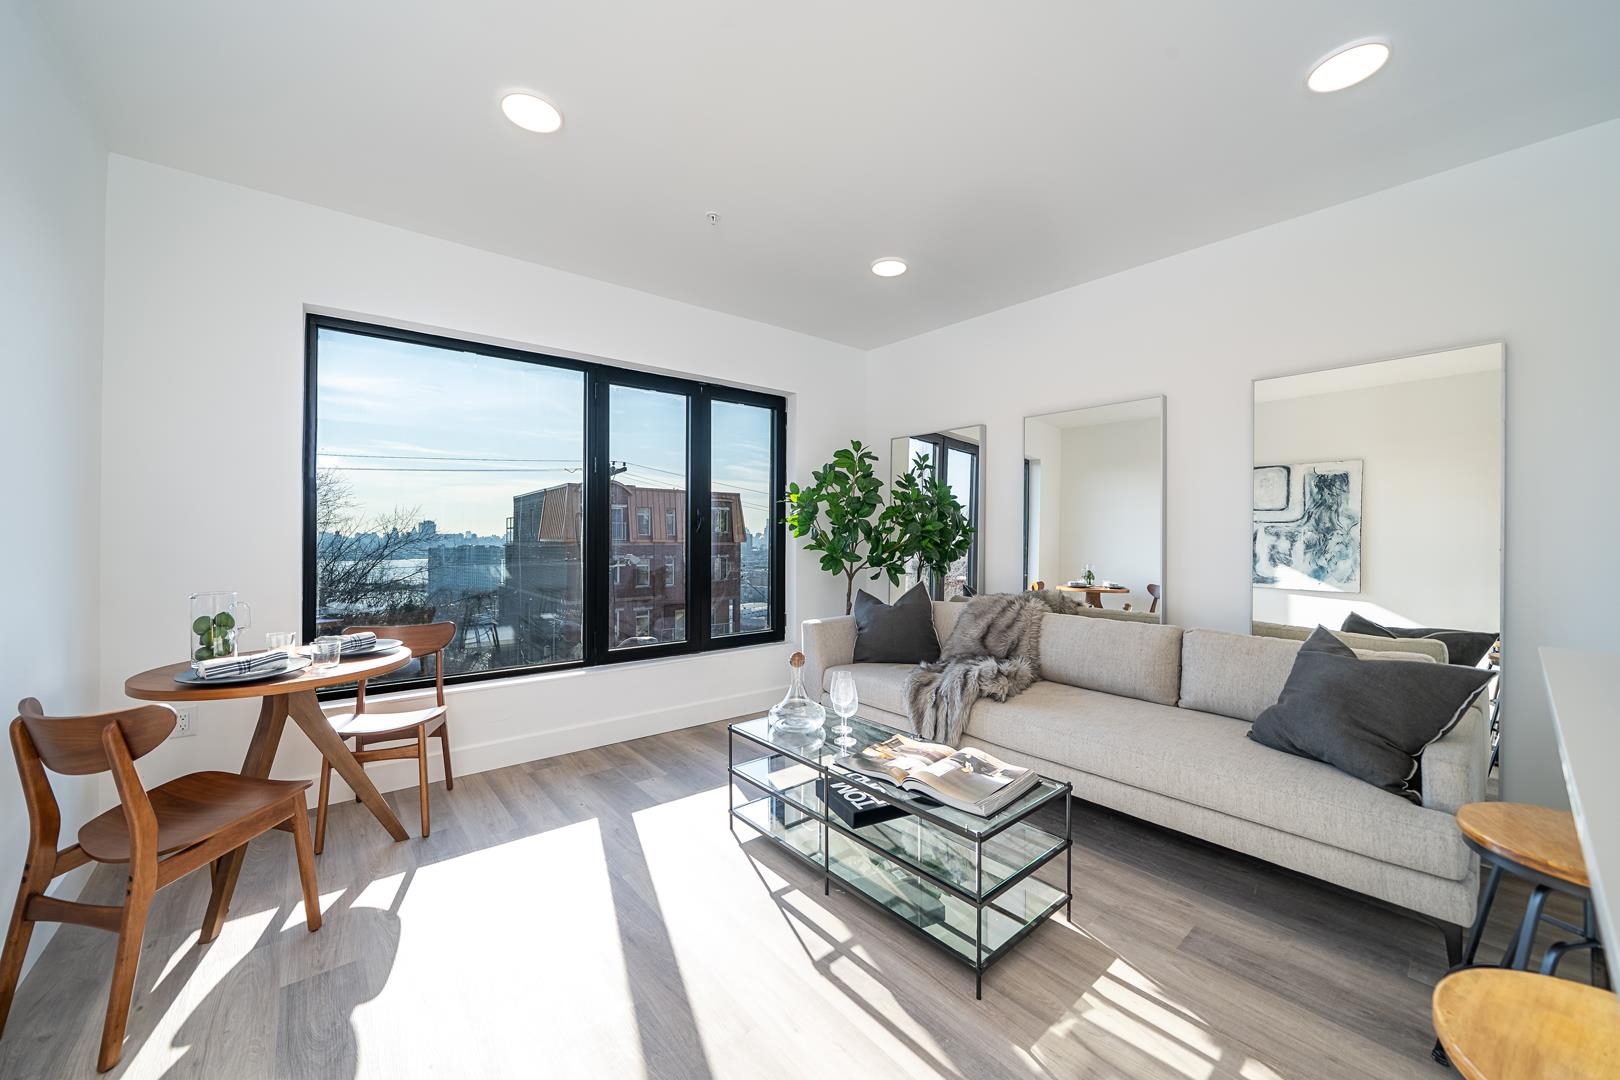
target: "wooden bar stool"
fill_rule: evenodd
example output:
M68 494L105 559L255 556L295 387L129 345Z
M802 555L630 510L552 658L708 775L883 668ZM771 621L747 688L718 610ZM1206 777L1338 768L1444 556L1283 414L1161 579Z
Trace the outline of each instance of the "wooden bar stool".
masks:
M1620 1076L1620 1000L1611 992L1573 982L1524 972L1480 968L1451 973L1436 986L1432 1001L1433 1022L1442 1046L1461 1075L1468 1080L1564 1080Z
M418 763L421 837L430 836L427 739L436 735L440 739L446 789L452 791L454 783L451 760L443 675L444 650L455 636L456 624L448 621L399 626L358 626L345 629L345 634L371 632L380 638L399 639L415 658L433 655L437 704L427 708L395 712L366 713L366 679L359 680L354 713L329 717L340 738L355 740L354 758L362 765L375 761L415 758ZM320 853L324 850L331 769L329 761L322 760L313 851ZM398 743L390 746L368 749L378 743Z
M1536 933L1542 921L1579 936L1573 941L1556 943L1548 949L1542 964L1543 974L1553 974L1562 958L1573 950L1591 951L1593 983L1606 984L1607 974L1597 933L1588 876L1572 814L1527 804L1480 802L1462 806L1456 816L1465 841L1490 869L1480 906L1467 938L1461 966L1471 966L1503 873L1510 873L1530 881L1533 887L1515 942L1504 955L1501 966L1527 970ZM1557 891L1574 897L1583 903L1584 925L1577 927L1543 913L1548 894Z
M17 899L0 956L0 1034L12 1003L35 922L77 923L119 934L98 1061L99 1071L111 1069L120 1059L148 909L155 891L228 855L273 828L292 832L309 931L319 930L321 918L304 796L310 781L274 781L221 772L192 773L145 791L133 762L161 744L175 726L176 714L167 706L151 705L90 716L47 718L37 699L23 700L9 732L30 820L30 840ZM45 769L64 775L112 773L121 804L91 820L79 831L77 844L58 851L60 815ZM125 903L114 906L65 901L45 894L53 878L91 862L127 865Z

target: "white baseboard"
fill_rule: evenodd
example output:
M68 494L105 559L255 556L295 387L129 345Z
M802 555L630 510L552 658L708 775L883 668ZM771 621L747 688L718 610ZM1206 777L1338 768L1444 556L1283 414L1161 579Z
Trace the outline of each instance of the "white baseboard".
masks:
M452 701L452 751L457 777L705 724L766 710L782 696L778 687L666 707L646 712L599 720L517 736L464 745L456 742ZM367 774L382 792L416 787L418 780L416 761L401 759L377 763L367 768ZM429 739L429 782L443 781L438 739ZM332 779L332 800L353 798L352 790L334 773ZM314 784L308 791L309 806L314 807L319 793ZM722 769L716 773L717 783L723 782Z

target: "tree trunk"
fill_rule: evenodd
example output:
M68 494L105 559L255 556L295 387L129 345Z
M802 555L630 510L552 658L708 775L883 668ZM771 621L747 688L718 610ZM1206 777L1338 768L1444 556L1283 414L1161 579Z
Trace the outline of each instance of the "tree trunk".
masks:
M846 572L846 616L852 613L853 584L856 575L856 571L851 570Z

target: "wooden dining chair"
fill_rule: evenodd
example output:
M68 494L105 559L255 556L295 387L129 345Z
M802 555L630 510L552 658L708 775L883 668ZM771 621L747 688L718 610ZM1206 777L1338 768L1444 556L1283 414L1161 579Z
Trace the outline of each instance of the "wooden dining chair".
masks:
M445 621L436 623L395 626L358 626L346 628L345 634L372 632L380 638L399 639L415 658L434 656L436 704L430 707L404 711L367 713L366 708L366 680L359 680L353 713L333 715L330 719L341 738L355 740L354 757L363 765L375 761L414 758L418 759L421 836L430 836L427 739L436 735L440 740L446 790L454 787L443 677L444 649L455 637L456 623ZM331 764L323 759L320 776L314 847L316 854L324 850L331 770ZM391 743L396 745L367 749L377 743Z
M311 781L272 781L223 772L196 772L145 790L133 762L161 744L177 723L174 710L158 704L87 716L48 718L37 699L23 699L9 731L30 822L30 838L17 899L0 956L0 1035L4 1030L35 922L78 923L119 934L98 1063L100 1072L112 1068L120 1059L148 909L155 891L225 856L274 828L292 832L309 931L319 930L321 919L304 795ZM73 846L57 850L61 815L45 770L73 776L111 772L121 803L83 825ZM46 894L50 881L91 861L128 867L124 904L117 906L66 901Z
M1151 598L1149 613L1156 613L1161 597L1161 586L1157 584L1148 584L1145 589Z

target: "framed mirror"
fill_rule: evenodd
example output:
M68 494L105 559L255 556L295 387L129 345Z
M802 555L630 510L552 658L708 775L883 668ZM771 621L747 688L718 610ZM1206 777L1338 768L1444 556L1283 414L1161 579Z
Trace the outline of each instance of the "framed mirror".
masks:
M1400 637L1451 635L1450 662L1482 663L1501 627L1504 399L1504 347L1497 343L1255 381L1251 572L1255 634L1302 638L1319 625L1338 631Z
M935 470L963 507L975 534L968 553L943 574L928 574L929 592L936 601L975 595L981 590L983 578L981 508L984 504L982 459L985 425L973 425L893 438L890 449L890 483L912 469L920 454L926 457L928 468ZM896 599L918 583L919 577L915 571L903 575L898 586L891 587L891 601Z
M1024 423L1024 582L1059 589L1084 602L1086 614L1154 623L1164 620L1164 397L1154 397L1028 417Z

